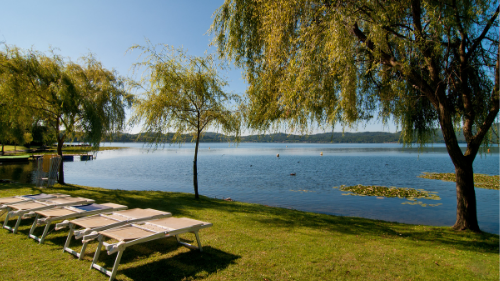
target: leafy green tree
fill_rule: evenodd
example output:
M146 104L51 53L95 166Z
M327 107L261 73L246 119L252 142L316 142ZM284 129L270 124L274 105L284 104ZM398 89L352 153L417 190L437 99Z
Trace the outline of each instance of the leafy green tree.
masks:
M66 62L60 57L54 54L47 56L41 53L33 51L23 52L16 48L7 48L4 55L9 64L0 64L13 74L4 81L5 88L10 89L10 96L15 97L16 103L20 108L28 108L43 121L43 124L55 132L57 143L57 153L62 156L62 147L66 139L77 133L84 135L84 140L89 142L96 150L105 134L122 128L125 120L125 107L131 103L131 97L125 90L124 81L113 72L106 69L91 55L83 58L84 66L71 62ZM63 164L60 165L58 183L64 183L64 175Z
M339 122L344 126L350 126L377 116L385 123L392 119L402 129L401 140L408 145L415 141L422 144L430 140L432 129L440 126L457 178L457 219L453 229L481 231L478 226L472 164L482 144L489 144L489 131L499 111L499 57L498 1L480 0L410 0L406 1L330 0L284 0L270 1L248 0L227 0L216 12L211 31L221 56L234 60L237 65L245 68L248 84L247 94L250 113L247 120L251 127L260 129L283 122L302 129L312 120L332 125ZM456 133L461 129L468 147L463 153L459 146Z
M5 144L10 143L15 145L29 143L31 138L31 133L29 133L33 120L33 118L27 109L16 105L16 100L10 89L6 88L6 84L5 81L8 76L13 74L4 68L0 68L0 131L1 155L4 155L4 148ZM4 57L0 53L0 63L7 65L9 63L1 59Z
M187 56L184 52L165 45L159 50L148 42L148 46L133 46L130 50L140 50L145 57L142 62L135 64L135 67L144 70L141 81L135 85L142 88L143 93L141 98L137 99L133 107L134 111L131 120L131 124L142 124L142 131L151 137L148 142L157 145L162 142L166 142L168 133L173 131L172 142L184 142L183 133L191 134L193 140L196 144L193 165L193 182L195 198L199 199L197 171L197 161L199 141L203 131L207 128L220 128L227 134L233 133L238 137L240 133L240 126L238 113L232 112L229 107L232 101L237 101L238 96L226 93L222 89L228 83L216 72L219 68L211 55L204 57Z

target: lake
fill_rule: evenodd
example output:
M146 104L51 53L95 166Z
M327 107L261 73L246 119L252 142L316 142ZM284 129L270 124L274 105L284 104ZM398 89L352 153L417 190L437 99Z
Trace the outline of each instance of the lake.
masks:
M198 171L199 191L201 195L218 198L232 198L233 200L342 216L352 216L415 224L443 226L452 226L456 218L456 198L455 183L418 178L423 172L454 172L454 167L443 145L437 144L422 151L415 148L405 150L400 144L297 144L275 143L243 143L238 145L223 143L201 143L198 159ZM99 152L93 161L64 162L66 183L124 190L156 190L193 193L192 168L194 153L194 144L174 145L154 150L137 143L107 143L102 146L121 146L129 148ZM419 199L420 204L410 206L407 199L352 196L334 187L357 184L405 187L435 192L442 200L431 200ZM499 191L476 188L479 226L483 231L499 234ZM491 153L476 156L473 172L492 175L499 175L499 159L498 148L493 148ZM434 207L428 204L441 204Z

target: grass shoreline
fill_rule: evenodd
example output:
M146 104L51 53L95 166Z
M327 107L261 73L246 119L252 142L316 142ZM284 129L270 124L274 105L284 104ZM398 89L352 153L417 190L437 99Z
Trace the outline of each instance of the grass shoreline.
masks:
M177 245L174 239L159 240L132 247L125 252L115 280L358 280L363 279L386 280L499 280L499 236L487 233L457 232L448 227L413 225L351 217L341 217L240 202L232 202L204 197L197 201L192 194L151 191L127 191L69 185L57 185L53 188L42 190L47 193L58 192L95 199L97 203L113 202L131 207L152 208L168 211L178 217L188 217L214 223L213 227L200 231L201 242L205 251L201 253ZM27 237L32 220L23 220L18 234L13 234L3 229L0 233L0 276L6 280L108 280L107 276L95 270L88 270L96 243L91 244L83 261L79 261L71 255L61 252L68 230L54 231L48 236L45 244L39 245ZM42 192L32 185L0 183L0 197ZM110 267L114 261L115 255L102 254L99 263ZM184 235L183 239L194 241L194 235ZM78 249L80 241L72 242L72 247Z

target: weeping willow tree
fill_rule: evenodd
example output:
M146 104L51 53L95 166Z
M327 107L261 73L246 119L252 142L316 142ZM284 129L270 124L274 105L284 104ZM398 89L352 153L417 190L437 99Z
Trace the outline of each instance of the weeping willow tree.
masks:
M16 101L15 97L9 94L9 89L5 87L6 83L5 82L12 73L8 68L9 63L5 58L4 54L0 53L0 136L1 150L0 155L4 155L4 147L6 143L12 143L15 145L29 143L31 138L30 128L31 128L33 122L33 118L26 109L16 106Z
M27 110L16 106L12 98L4 94L2 87L4 85L0 82L0 144L1 146L0 155L4 155L4 148L5 144L10 143L17 145L21 145L29 143L33 140L30 130L34 120Z
M82 134L84 140L90 143L94 149L98 148L101 140L105 134L121 129L125 120L125 107L131 104L131 96L125 91L124 82L114 72L107 70L91 55L83 59L83 66L70 62L65 62L61 57L54 54L50 56L34 51L23 51L16 48L6 48L0 66L7 75L3 76L2 87L4 94L12 98L16 107L26 110L55 133L57 141L57 153L62 156L62 149L64 141L76 134ZM62 163L59 172L58 182L64 184L64 171Z
M302 130L311 120L328 124L340 123L344 126L354 125L377 116L384 122L393 120L402 131L401 140L408 145L415 141L422 144L429 140L436 128L440 128L443 134L447 150L455 167L457 199L457 217L454 229L480 231L478 226L472 164L482 145L489 144L491 127L499 111L499 54L498 1L478 0L444 0L440 1L410 0L405 1L293 0L285 1L227 0L216 12L211 31L221 56L232 60L246 71L248 108L247 120L250 126L257 129L264 129L272 125L283 123ZM458 130L464 135L468 147L462 152L457 141Z
M164 45L157 50L157 46L153 46L148 42L148 46L133 46L130 50L140 50L145 59L135 65L136 70L142 69L144 71L141 80L136 85L143 93L134 103L134 112L130 122L136 125L142 125L142 132L149 134L151 144L158 144L167 141L167 135L173 131L172 142L184 142L183 134L190 134L195 144L195 149L193 165L193 182L195 198L199 199L198 185L197 160L200 137L206 128L221 129L224 134L234 134L235 138L240 136L240 119L238 111L231 110L231 106L237 106L238 96L224 92L223 88L228 84L217 71L221 68L211 55L204 57L187 56L183 50L177 50L172 47Z

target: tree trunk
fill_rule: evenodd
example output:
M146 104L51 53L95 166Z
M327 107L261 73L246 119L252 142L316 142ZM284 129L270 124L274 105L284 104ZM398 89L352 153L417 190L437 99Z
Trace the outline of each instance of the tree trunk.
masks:
M198 187L197 168L197 158L199 143L200 132L198 132L196 140L195 151L194 159L193 164L193 182L195 195L195 199L199 199Z
M444 105L440 105L438 110L441 129L448 153L455 167L457 202L456 222L452 229L461 230L466 230L468 229L476 232L480 232L480 230L477 219L476 199L475 195L473 173L473 165L472 165L478 150L476 146L468 140L466 153L464 154L459 146L453 127L453 123L451 118L451 114L447 110Z
M57 148L57 153L61 158L61 162L59 168L58 183L61 184L65 184L64 177L64 173L63 164L64 162L62 158L63 156L62 149L64 141L64 137L61 138L57 137L58 141Z
M4 144L2 143L1 155L4 156Z
M472 164L467 161L463 161L467 163L455 165L457 201L457 207L456 222L452 229L459 230L471 230L476 232L480 232L480 230L477 219L477 211L475 191L474 186L473 169Z

